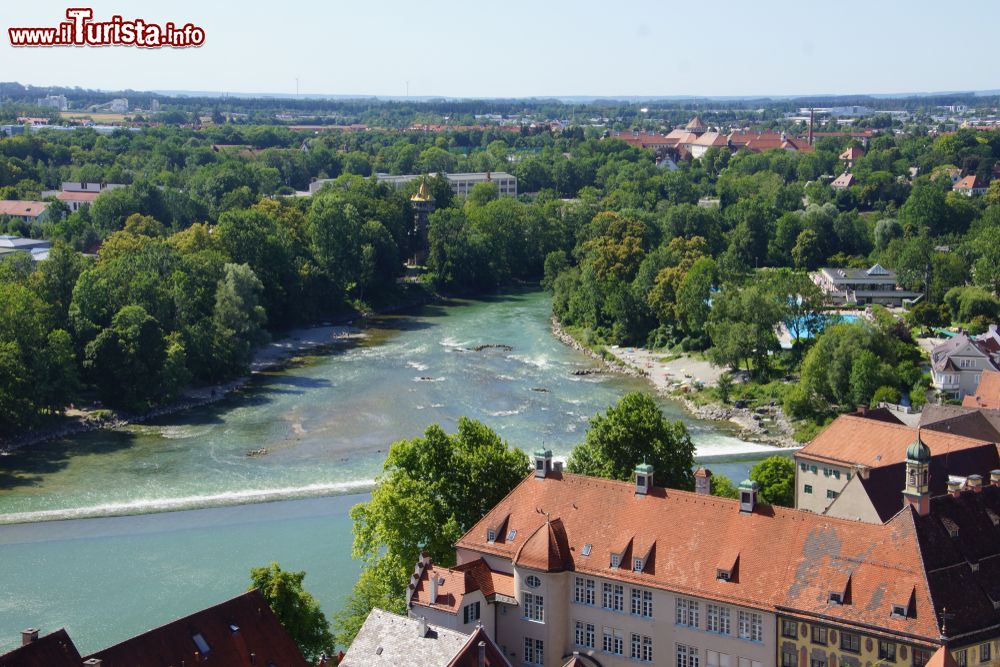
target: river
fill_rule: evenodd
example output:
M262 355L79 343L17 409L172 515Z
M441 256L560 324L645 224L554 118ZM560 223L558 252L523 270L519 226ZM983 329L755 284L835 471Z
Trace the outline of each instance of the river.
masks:
M589 418L631 389L650 389L645 381L610 375L573 375L596 364L553 338L548 328L549 298L538 291L473 301L457 300L422 308L412 314L378 317L366 323L364 340L278 372L259 374L244 390L212 405L116 431L100 431L25 449L0 459L0 525L0 559L0 651L10 648L21 628L33 625L49 631L65 625L84 650L95 649L236 594L246 587L249 567L277 559L284 567L308 571L306 582L329 613L337 609L356 577L357 565L350 560L350 523L345 511L371 486L391 441L419 435L430 422L451 430L461 415L483 420L511 443L529 452L542 445L565 457L582 438ZM730 429L692 419L674 402L660 401L667 416L687 422L697 447L697 458L738 480L755 460L774 452L770 447L739 441ZM266 447L266 456L248 457L248 451Z

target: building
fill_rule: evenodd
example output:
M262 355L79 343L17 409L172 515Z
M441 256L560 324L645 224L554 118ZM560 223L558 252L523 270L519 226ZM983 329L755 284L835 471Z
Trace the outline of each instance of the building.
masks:
M974 196L982 195L986 194L989 184L986 180L974 175L968 175L955 182L953 186L953 190L958 193L969 197Z
M510 667L511 663L506 659L481 626L475 626L467 633L432 624L423 618L409 618L375 608L369 614L350 647L339 664L343 667L376 667L383 665L390 667Z
M52 244L49 240L24 238L12 235L0 235L0 253L6 252L21 251L32 252L36 250L48 250Z
M128 112L129 108L129 103L127 98L114 98L108 104L108 110L112 113L118 113L120 114Z
M856 162L863 157L865 153L863 148L856 146L850 146L845 151L840 154L838 159L846 164L848 169L853 168Z
M487 182L495 183L499 190L500 196L517 197L517 180L515 176L505 172L480 172L472 173L441 174L448 182L454 194L465 196L477 184ZM414 174L401 175L376 174L377 182L390 184L399 187L419 178L423 178L427 176ZM327 183L332 182L333 179L319 179L310 183L309 190L310 194L315 194Z
M727 136L718 131L706 131L697 136L695 140L687 146L690 151L693 158L701 158L711 147L729 150L729 144Z
M418 192L410 197L411 207L414 212L414 223L409 234L410 247L412 251L411 264L417 267L425 264L428 253L428 230L429 226L428 217L435 209L435 199L428 189L424 178L421 182Z
M84 664L76 646L63 628L43 637L39 637L39 630L32 628L22 631L22 643L20 647L0 656L0 667L80 667Z
M897 307L903 305L903 301L915 299L921 296L920 292L909 291L900 288L894 272L883 267L878 263L867 269L833 268L823 268L812 274L813 280L824 293L827 302L834 305L854 304L858 305L877 304Z
M988 332L979 336L971 336L963 331L932 349L931 356L932 386L940 393L952 399L961 400L970 395L975 395L984 371L1000 371L1000 335L997 330L993 324Z
M427 601L438 605L461 591L461 610L471 601L494 607L487 619L494 619L497 644L511 662L543 667L654 664L682 667L857 667L891 659L923 667L942 645L959 660L994 656L1000 631L1000 613L991 600L1000 598L1000 542L990 518L1000 511L1000 483L938 498L930 497L922 451L913 471L913 483L896 487L904 507L886 523L865 523L758 503L756 482L741 483L738 501L709 496L708 475L698 477L695 493L655 487L652 466L637 466L633 483L564 474L546 450L534 454L534 471L455 544L458 565L438 580L437 597L411 603L410 614L423 614ZM486 572L511 577L514 599L470 596ZM951 524L963 535L962 552L952 549L948 531ZM427 565L416 569L412 589L423 589ZM443 622L465 622L465 611L439 614ZM957 566L967 552L979 565L979 571ZM960 610L961 621L952 620L945 609Z
M76 212L84 204L90 204L104 191L125 187L123 184L84 182L63 182L61 186L61 190L55 195L57 199L67 204L72 212Z
M67 100L64 95L49 95L39 99L36 102L37 106L51 108L61 111L65 111L68 107Z
M785 132L744 133L734 132L729 135L730 146L734 152L743 149L753 152L763 152L768 150L779 149L793 151L811 152L813 149L806 139L787 136Z
M0 200L0 217L7 216L18 218L26 222L39 222L43 220L48 206L47 202L23 200Z
M974 393L967 395L963 398L963 406L974 408L984 408L994 410L1000 410L1000 372L984 369L980 377L979 383Z
M844 172L830 183L832 189L841 190L846 189L850 187L854 184L855 178L850 172Z
M907 447L918 441L930 451L931 495L945 494L950 478L964 480L972 474L986 474L1000 466L996 442L1000 441L1000 434L990 428L963 428L950 422L951 414L936 414L929 410L917 427L854 415L841 415L794 455L796 465L795 488L796 508L805 511L872 523L882 523L889 520L903 508L904 502L899 492L904 482Z

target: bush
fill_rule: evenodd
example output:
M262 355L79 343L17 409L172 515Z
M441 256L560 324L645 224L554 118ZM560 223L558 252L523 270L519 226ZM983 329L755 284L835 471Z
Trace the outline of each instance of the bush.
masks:
M893 404L898 404L901 398L900 392L897 388L889 386L881 386L875 391L871 400L870 406L874 408L883 402Z

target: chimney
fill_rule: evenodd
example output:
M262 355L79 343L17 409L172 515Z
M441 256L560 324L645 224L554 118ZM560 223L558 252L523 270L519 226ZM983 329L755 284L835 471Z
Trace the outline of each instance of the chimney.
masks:
M553 468L556 473L560 474L563 472L563 468L564 464L563 461L554 461L553 464Z
M534 455L535 473L535 479L544 479L551 470L552 468L552 454L551 450L545 449L540 449L535 451Z
M480 641L478 644L478 667L485 667L486 663L486 645L485 641Z
M427 621L425 617L420 617L416 620L418 621L417 629L419 638L426 638L428 631L428 626Z
M973 474L968 476L968 484L971 490L976 493L981 492L982 488L982 476L978 474Z
M960 494L962 486L962 481L957 479L952 479L950 478L947 483L947 489L949 494L953 496L958 497Z
M102 663L102 660L98 658L91 658L84 661L83 664L86 667L101 667Z
M39 634L39 630L36 628L29 628L21 631L22 646L28 645L38 640Z
M814 120L815 110L810 108L809 128L808 135L808 141L809 145L813 145L814 139Z
M652 465L644 463L637 466L634 472L635 478L635 491L636 495L642 496L646 495L653 484L654 470Z
M704 467L699 467L695 474L695 492L699 495L711 495L711 480L712 474L710 470Z
M993 486L1000 486L1000 469L990 470L990 481Z
M439 582L437 573L432 572L429 577L429 596L430 594L429 604L433 605L436 601L438 596L438 588Z

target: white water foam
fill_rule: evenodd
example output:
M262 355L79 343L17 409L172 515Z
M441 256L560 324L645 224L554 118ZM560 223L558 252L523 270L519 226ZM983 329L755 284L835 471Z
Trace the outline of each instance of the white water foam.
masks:
M363 492L374 487L375 479L342 482L309 484L304 486L273 489L250 489L181 497L149 498L84 507L33 511L5 514L0 514L0 525L5 524L74 519L154 513L189 509L268 502L304 497Z
M415 377L411 380L414 382L443 382L447 378L441 377L427 377L422 376L418 377Z
M515 409L513 410L506 410L490 412L486 413L490 416L495 417L513 416L514 415L520 414L521 410L519 409Z
M414 361L408 361L405 365L409 367L419 371L425 371L429 368L428 365Z

